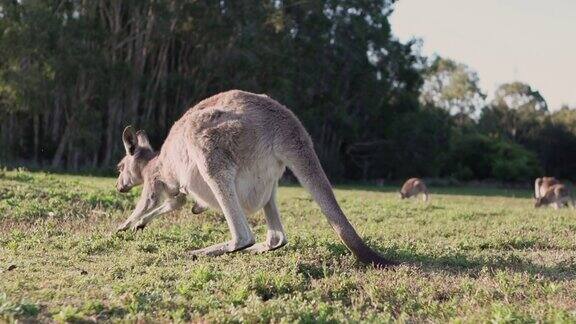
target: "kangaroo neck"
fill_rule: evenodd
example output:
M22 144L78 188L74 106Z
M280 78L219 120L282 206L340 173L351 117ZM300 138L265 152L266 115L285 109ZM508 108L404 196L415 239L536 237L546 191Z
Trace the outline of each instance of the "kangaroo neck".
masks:
M144 168L143 169L143 174L144 178L160 178L160 174L161 164L159 160L159 155L155 154L148 162Z
M180 185L176 176L169 163L164 159L165 155L161 154L156 154L148 163L144 171L147 173L148 178L161 181L165 184L169 192L174 195L179 192Z

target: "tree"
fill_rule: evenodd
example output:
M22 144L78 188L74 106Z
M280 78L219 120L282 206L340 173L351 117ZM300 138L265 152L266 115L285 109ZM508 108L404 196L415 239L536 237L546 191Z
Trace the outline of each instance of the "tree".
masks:
M421 110L405 114L394 123L390 138L390 150L381 156L381 164L388 172L402 178L407 178L415 176L427 176L436 177L440 176L443 169L449 158L447 149L450 145L450 140L453 129L453 124L451 118L445 110L435 107L429 107Z
M520 82L504 84L497 89L491 105L483 110L479 123L479 130L484 133L494 138L512 141L535 153L545 173L554 176L573 179L576 168L576 157L570 148L576 145L576 136L574 124L576 117L574 111L566 107L551 114L548 111L545 99L528 85Z
M517 144L504 140L491 138L478 133L473 134L458 134L452 138L452 142L450 146L450 159L447 165L452 166L446 173L451 173L452 176L463 180L480 179L487 179L491 178L503 181L524 181L528 182L540 173L541 169L535 154L529 151Z
M514 82L510 83L506 83L499 86L496 91L492 104L494 106L505 107L511 109L517 110L521 112L525 111L538 112L548 112L548 107L546 101L537 90L533 90L531 86L525 83L519 82Z
M563 105L560 110L554 111L551 115L551 120L553 124L558 125L562 125L574 135L576 136L576 107L571 109L568 105Z
M218 92L236 88L259 93L266 93L290 107L302 120L314 139L319 156L331 177L349 177L379 169L376 156L359 154L347 147L368 146L375 152L388 135L394 120L403 114L418 109L416 98L422 79L416 65L421 59L414 51L411 43L403 44L393 37L388 19L394 1L335 0L197 1L175 0L112 1L38 0L38 1L2 1L0 16L0 143L3 159L23 161L56 169L109 168L122 153L119 137L124 125L130 124L146 129L156 147L166 135L173 122L195 103Z
M424 73L424 82L421 91L420 99L424 104L439 107L444 109L454 116L461 116L460 119L473 116L475 112L480 110L485 104L485 95L481 90L479 86L479 78L476 72L465 65L446 58L436 57L426 69Z
M534 148L539 139L542 128L547 119L547 105L545 99L528 85L520 82L502 84L495 92L494 98L490 105L483 109L479 122L479 126L482 131L492 136L509 139L524 145L530 148Z

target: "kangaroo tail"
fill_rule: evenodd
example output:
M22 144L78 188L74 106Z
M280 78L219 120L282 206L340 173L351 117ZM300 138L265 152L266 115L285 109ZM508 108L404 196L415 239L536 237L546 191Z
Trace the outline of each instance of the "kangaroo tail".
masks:
M367 246L357 233L342 211L334 195L331 185L324 172L317 156L313 148L312 142L309 136L301 124L296 119L297 125L292 125L291 129L287 134L283 134L275 146L275 150L280 160L286 164L292 171L301 183L311 194L314 199L318 204L331 226L345 245L355 256L361 262L374 265L378 267L382 267L394 264L392 261L387 260Z

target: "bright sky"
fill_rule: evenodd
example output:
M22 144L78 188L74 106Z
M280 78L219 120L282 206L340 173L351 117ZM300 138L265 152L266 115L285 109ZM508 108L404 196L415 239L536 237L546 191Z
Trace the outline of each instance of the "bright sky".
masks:
M499 84L516 80L526 82L539 91L547 101L550 110L556 110L563 104L576 105L576 0L399 0L391 17L393 33L403 41L416 37L423 39L423 54L427 55L436 54L456 60L467 65L478 72L483 90L491 97Z

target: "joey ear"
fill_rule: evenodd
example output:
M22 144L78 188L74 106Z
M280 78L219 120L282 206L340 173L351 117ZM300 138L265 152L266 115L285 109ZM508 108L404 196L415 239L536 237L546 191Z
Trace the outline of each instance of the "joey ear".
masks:
M138 142L134 129L131 125L125 128L123 132L122 138L123 142L126 152L127 155L133 155L136 149Z
M140 130L136 132L137 141L139 146L145 148L152 150L153 150L150 144L149 139L145 131L144 130Z

